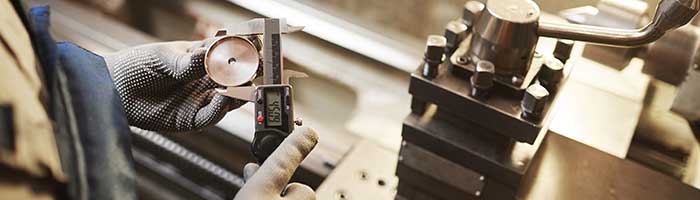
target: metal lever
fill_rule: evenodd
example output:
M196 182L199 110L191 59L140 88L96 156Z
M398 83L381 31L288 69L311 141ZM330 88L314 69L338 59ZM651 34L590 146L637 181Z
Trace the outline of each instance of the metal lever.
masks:
M539 36L551 37L603 44L615 46L636 46L646 44L654 41L661 37L668 31L689 23L690 21L700 9L700 0L662 0L658 5L652 22L641 29L635 30L608 28L584 25L570 24L560 24L548 22L540 20L537 32Z

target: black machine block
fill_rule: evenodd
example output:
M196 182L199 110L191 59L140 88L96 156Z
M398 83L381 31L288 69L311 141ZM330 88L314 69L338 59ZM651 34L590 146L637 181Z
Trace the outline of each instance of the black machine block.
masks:
M436 104L440 108L449 110L455 114L457 118L469 121L484 127L489 127L495 133L510 137L518 141L525 142L532 144L534 142L542 128L542 122L528 120L521 117L522 109L520 106L523 94L523 90L518 90L499 84L495 84L491 90L488 97L478 99L470 96L471 90L470 83L466 77L458 77L448 71L447 67L444 64L440 69L437 77L431 80L420 75L421 66L411 76L409 91L410 94L424 102ZM545 106L543 113L547 113L551 100ZM420 107L412 104L412 108Z
M408 116L404 122L402 135L405 141L442 157L463 167L471 169L487 177L490 177L511 187L517 188L524 173L526 166L521 166L510 159L513 152L512 146L512 142L488 139L478 134L471 133L467 130L461 129L441 120L435 120L431 118L426 119L413 114ZM400 180L404 177L399 176Z

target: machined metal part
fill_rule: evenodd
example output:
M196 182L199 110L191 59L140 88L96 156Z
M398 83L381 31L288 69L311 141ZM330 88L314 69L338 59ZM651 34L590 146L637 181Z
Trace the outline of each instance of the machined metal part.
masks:
M559 40L558 39L553 53L554 57L565 63L569 60L574 45L574 41L570 40L563 40Z
M475 97L484 97L493 86L494 84L495 66L489 61L482 60L477 62L475 71L471 77L470 81L472 89L470 94Z
M395 174L395 172L399 155L394 151L389 150L370 141L366 140L362 140L355 144L350 152L345 155L341 163L337 165L316 191L316 199L341 200L383 199L389 199L394 198L399 181Z
M252 81L256 76L256 72L258 71L260 55L255 47L251 42L244 38L236 36L222 36L215 41L207 50L204 64L206 71L210 78L215 82L223 86L238 86Z
M463 23L469 27L470 29L474 24L474 23L480 16L485 7L484 3L474 0L469 0L471 1L467 1L464 5L462 19Z
M543 21L540 22L536 33L541 36L575 40L615 46L636 46L646 44L654 41L658 39L668 31L689 23L690 21L700 9L700 0L661 0L658 5L654 16L651 23L638 30L608 28L584 25L568 24L560 24Z
M399 156L400 158L396 167L396 173L399 177L402 183L407 183L426 191L435 196L447 200L451 200L464 199L468 197L473 197L482 196L485 183L485 177L481 174L463 166L457 164L413 144L405 141L402 144Z
M251 102L255 101L256 86L236 86L238 87L214 88L217 92L225 96L236 98L242 100ZM292 77L293 78L305 78L309 76L305 73L292 70L284 70L282 75L283 79L283 84L288 85Z
M257 87L255 86L239 86L257 77L260 71L259 67L261 56L263 60L263 84L289 84L290 78L298 78L309 77L305 73L284 69L282 61L280 38L282 33L290 33L300 29L287 25L285 19L264 19L261 18L249 20L238 27L239 31L236 36L226 36L218 40L210 48L207 55L212 54L213 59L214 48L219 41L223 44L231 40L235 40L240 45L242 44L241 40L247 41L247 44L243 47L233 46L246 52L231 51L229 47L224 49L229 51L216 51L221 59L211 60L213 61L231 63L235 66L239 64L246 64L245 71L220 64L220 68L227 71L227 73L222 73L221 79L228 78L235 81L230 81L238 84L226 84L222 81L217 83L228 87L222 88L216 88L217 92L223 95L251 102L255 100ZM241 57L245 62L240 63L236 53L246 55ZM217 35L228 34L225 29L217 31ZM269 27L267 34L264 34L265 25ZM259 55L260 50L270 53ZM244 78L233 79L234 75L243 77ZM245 39L239 35L248 36L249 39ZM252 70L253 63L255 63L255 71ZM239 30L247 30L248 32L243 33ZM249 77L247 81L243 82L245 77ZM252 55L256 56L255 61L253 61ZM225 76L228 72L232 75ZM226 38L236 38L230 39L223 40ZM270 21L265 24L265 20ZM278 42L273 44L273 40Z
M462 167L470 169L484 176L492 178L510 187L517 188L527 168L527 164L516 160L525 158L511 158L516 154L511 147L512 145L511 141L495 140L482 135L489 133L480 130L486 130L470 123L462 124L462 126L470 126L475 129L466 129L459 127L440 119L431 118L423 119L425 115L421 116L412 114L406 118L403 127L402 135L405 141L441 157ZM445 118L454 116L444 116Z
M543 110L546 103L549 98L549 94L548 90L544 87L538 84L533 84L527 88L522 100L521 104L522 110L522 116L527 119L537 120L541 119Z
M563 77L563 73L564 65L558 58L552 57L547 57L544 62L537 75L539 83L550 92L555 92L557 86Z
M468 27L460 20L453 20L448 23L445 29L444 36L446 39L446 43L445 54L450 55L457 49L462 41L467 37L468 33Z
M425 53L424 60L425 63L423 69L422 75L430 79L435 78L437 75L439 66L443 63L445 48L447 43L447 39L445 37L437 35L430 35L427 40Z
M470 93L473 88L468 78L455 75L449 72L449 68L439 68L438 74L444 74L430 80L422 75L422 69L417 69L411 76L409 88L409 93L413 95L414 101L418 100L423 103L416 104L416 108L427 103L436 104L440 108L453 110L459 119L472 122L492 129L494 133L510 137L518 141L533 143L543 126L542 122L532 122L521 117L522 108L520 107L520 103L524 90L513 90L513 88L499 84L494 84L494 87L490 90L488 98L478 98L472 97ZM545 107L544 115L548 114L549 106L554 98L551 98ZM540 66L533 65L533 72L538 71ZM534 74L525 81L528 83L534 79ZM500 124L495 127L494 124Z
M501 1L488 1L484 10L478 20L474 25L472 33L471 43L467 53L472 62L480 60L487 60L493 62L496 68L495 73L500 76L509 77L525 77L529 69L530 63L538 38L536 33L540 12L538 5L534 1L526 0L503 0Z
M401 159L396 167L396 174L399 178L402 184L408 184L425 191L436 197L446 200L452 200L474 198L481 195L483 188L485 179L482 175L467 168L460 166L412 144L405 143L401 147Z

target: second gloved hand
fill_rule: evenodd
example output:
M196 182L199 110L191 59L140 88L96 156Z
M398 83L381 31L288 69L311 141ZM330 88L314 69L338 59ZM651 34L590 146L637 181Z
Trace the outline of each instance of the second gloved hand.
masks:
M315 194L312 188L306 185L299 183L295 183L287 184L290 180L295 170L316 145L318 140L318 136L311 128L297 128L293 133L289 135L261 166L253 163L247 164L244 169L244 178L246 181L245 185L239 190L234 200L256 200L260 199L269 200L311 200L315 199Z
M218 85L206 75L204 64L204 57L206 52L204 42L191 42L179 41L175 42L157 43L134 47L104 56L117 89L122 99L129 124L144 129L158 131L191 131L215 124L230 110L240 107L246 102L217 94L214 89Z

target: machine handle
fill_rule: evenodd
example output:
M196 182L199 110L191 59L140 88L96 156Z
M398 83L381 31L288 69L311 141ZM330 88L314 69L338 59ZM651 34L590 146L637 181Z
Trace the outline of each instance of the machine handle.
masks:
M690 21L700 9L700 0L662 0L657 7L655 15L652 22L640 29L636 30L599 27L586 25L568 24L562 24L540 21L537 31L539 36L567 39L595 43L613 46L624 46L629 47L643 45L655 41L664 35L667 31L675 29L690 22Z

